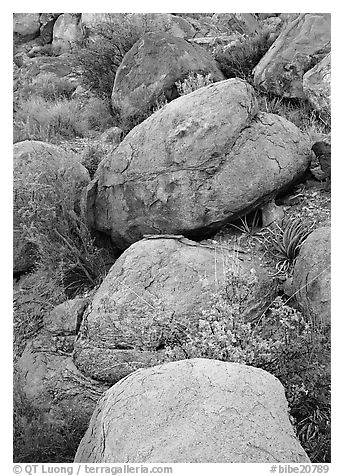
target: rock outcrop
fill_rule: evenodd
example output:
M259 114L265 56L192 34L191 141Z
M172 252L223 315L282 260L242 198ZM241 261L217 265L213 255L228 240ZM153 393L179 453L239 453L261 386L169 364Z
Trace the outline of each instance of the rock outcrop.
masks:
M110 236L115 247L122 250L139 240L146 234L182 234L192 239L199 239L217 230L224 224L254 209L291 184L307 169L310 159L310 146L307 139L297 127L283 118L272 114L259 113L253 88L244 81L237 79L230 79L207 86L175 100L156 112L127 135L115 151L102 161L87 191L87 218L91 227Z
M306 96L311 105L318 111L322 113L325 117L329 117L331 113L331 55L329 52L318 64L308 71L307 71L303 77L303 89Z
M304 73L325 57L330 51L331 34L330 23L331 14L321 13L311 13L309 14L300 14L295 20L287 24L269 50L254 69L254 81L256 85L263 88L269 92L283 97L298 98L305 98L305 94L303 88L303 79Z
M239 256L235 249L228 250L218 247L198 244L182 237L168 238L157 236L136 243L123 253L113 266L95 294L89 307L85 314L75 346L74 361L79 370L90 377L112 384L138 368L155 365L161 357L160 351L173 343L177 335L183 336L192 324L199 319L202 311L211 311L210 297L217 290L223 290L226 285L226 273L233 273L233 277L242 279L252 291L242 306L241 314L252 320L263 313L265 308L275 297L276 289L273 282L258 261L248 260L244 253Z
M35 218L34 225L39 227L39 222L47 219L50 213L52 222L57 219L56 212L60 204L56 202L57 198L55 191L59 184L66 194L64 198L65 202L70 204L71 210L78 208L81 191L88 183L90 179L87 170L80 164L75 155L66 153L62 148L41 141L24 141L14 144L14 273L21 273L30 268L35 263L35 245L31 243L28 232L32 223L27 221L27 211L32 214L32 206L29 212L29 205L32 201L41 207L40 212Z
M119 382L106 392L98 403L91 420L89 427L80 444L74 462L79 463L154 463L158 462L181 463L291 463L310 462L295 435L288 414L288 406L281 383L269 373L254 367L205 359L190 359L137 371Z
M289 292L295 295L295 298L302 311L317 325L325 325L330 324L331 318L331 248L331 232L329 227L321 227L312 232L304 242L295 263L292 286Z
M172 36L165 33L148 33L137 42L124 57L116 73L112 95L112 105L123 121L134 120L138 117L144 116L155 104L159 100L165 99L169 101L179 96L175 83L185 78L188 74L193 72L206 75L210 74L212 81L218 81L225 78L220 71L216 62L204 49L195 44L191 44L183 39Z

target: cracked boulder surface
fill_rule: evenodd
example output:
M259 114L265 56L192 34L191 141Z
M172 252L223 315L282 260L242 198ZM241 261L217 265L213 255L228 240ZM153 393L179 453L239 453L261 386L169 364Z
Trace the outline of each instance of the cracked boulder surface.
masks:
M32 223L26 223L26 214L28 210L28 204L33 200L40 202L41 210L45 211L45 216L35 216L36 225L42 220L47 220L47 214L51 216L52 221L60 219L56 212L59 205L56 201L56 184L61 184L61 189L66 191L66 208L69 204L71 210L80 208L79 202L82 189L89 183L90 179L88 171L79 161L75 154L67 153L60 147L40 141L27 140L13 144L14 184L13 188L14 196L14 244L13 249L14 273L21 273L26 271L34 264L36 259L35 248L25 230L24 223L29 229Z
M295 294L295 298L302 310L309 318L314 319L318 325L325 325L330 324L331 318L331 249L331 231L330 227L320 227L311 233L304 242L295 263L292 286L290 294Z
M72 354L76 334L82 314L87 304L86 299L75 299L67 301L53 309L45 318L43 327L40 333L27 344L23 353L16 363L15 370L14 386L21 398L29 402L32 408L39 411L50 423L56 426L63 425L65 419L70 417L81 423L88 422L98 400L102 394L108 387L82 374L73 363Z
M253 70L255 84L269 92L282 97L295 98L305 98L302 81L305 73L316 64L320 62L330 51L331 45L331 14L327 13L303 13L291 22L287 24L268 51Z
M217 63L205 49L180 38L164 33L148 33L139 39L124 57L116 73L112 95L112 105L115 110L120 113L121 119L125 121L132 117L134 118L153 107L157 100L165 98L169 101L179 96L175 83L179 80L183 80L189 73L193 72L210 76L213 81L220 81L224 78Z
M165 238L160 235L139 241L126 250L113 266L97 291L84 315L74 349L74 361L79 370L92 378L112 384L138 368L156 365L164 356L162 349L182 339L203 313L212 310L211 296L217 291L224 289L227 283L225 273L230 271L235 278L239 277L251 288L251 293L243 299L242 312L249 320L259 317L276 296L276 285L259 263L240 250L199 244L183 237Z
M253 87L241 79L230 79L207 86L173 101L155 113L129 133L114 152L109 154L100 164L93 180L87 189L86 212L88 222L91 227L110 236L115 247L122 251L147 234L181 234L191 239L199 239L216 231L224 224L254 209L302 176L310 163L310 145L304 134L292 123L276 115L259 112Z
M103 395L92 416L88 429L80 443L74 462L81 463L153 463L157 462L184 463L292 463L310 462L295 434L289 419L288 408L283 386L275 377L263 370L245 365L206 359L191 359L166 364L136 371L116 384Z

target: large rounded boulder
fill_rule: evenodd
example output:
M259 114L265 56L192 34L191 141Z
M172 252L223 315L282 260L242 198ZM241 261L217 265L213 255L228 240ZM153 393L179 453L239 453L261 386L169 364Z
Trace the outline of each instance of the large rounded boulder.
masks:
M253 88L241 79L230 79L207 86L173 101L155 113L128 134L115 151L102 161L94 178L87 191L86 210L88 222L92 228L109 235L117 248L123 250L146 234L182 234L192 239L211 233L226 223L257 207L279 191L287 187L304 173L310 161L310 144L301 131L286 119L272 114L258 114L258 108Z
M75 345L74 361L79 370L90 377L112 384L138 368L155 365L163 356L164 348L174 345L177 335L181 340L189 332L192 325L200 319L203 313L211 312L213 304L211 299L214 293L225 289L230 273L234 280L239 279L251 292L242 298L241 313L249 320L261 315L267 305L272 302L276 294L276 287L265 269L256 261L235 249L227 249L218 245L200 244L181 237L152 236L136 243L123 253L113 266L95 294L89 307L85 313Z
M63 200L64 208L72 211L78 209L82 189L88 184L90 179L87 170L78 160L76 154L68 153L61 148L48 143L37 141L25 141L14 144L14 260L14 273L20 273L29 269L35 263L35 247L30 238L30 231L31 227L41 228L50 221L52 227L55 220L60 220L59 211Z
M120 114L121 120L128 121L131 117L133 121L138 117L142 116L153 107L157 100L165 98L168 100L175 99L178 95L175 83L185 78L189 73L193 72L210 76L213 81L218 81L224 79L215 60L202 48L183 39L164 33L147 33L137 42L125 56L116 74L112 95L112 104L115 111Z
M256 85L263 88L267 91L283 97L300 98L305 98L302 81L303 81L303 74L324 58L331 48L331 15L328 13L303 13L299 15L292 22L288 23L268 51L253 70L254 74L254 81Z
M292 287L291 291L302 310L310 318L318 325L325 325L330 324L331 318L331 233L330 227L321 227L312 232L305 241L296 260L294 269Z
M78 463L163 463L295 463L310 462L295 435L288 414L288 406L281 383L269 373L260 369L240 364L204 359L191 359L166 364L148 369L139 370L119 382L106 392L97 405L86 433L81 441L74 461Z

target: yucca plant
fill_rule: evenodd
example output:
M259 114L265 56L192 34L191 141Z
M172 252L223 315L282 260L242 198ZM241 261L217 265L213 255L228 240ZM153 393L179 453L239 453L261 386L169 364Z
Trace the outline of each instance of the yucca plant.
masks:
M275 222L273 228L268 228L270 235L270 240L273 247L277 253L279 260L276 267L277 267L279 273L284 272L288 272L292 266L300 250L301 246L310 233L314 230L314 224L307 226L303 225L300 219L295 220L289 219L282 224L282 227Z

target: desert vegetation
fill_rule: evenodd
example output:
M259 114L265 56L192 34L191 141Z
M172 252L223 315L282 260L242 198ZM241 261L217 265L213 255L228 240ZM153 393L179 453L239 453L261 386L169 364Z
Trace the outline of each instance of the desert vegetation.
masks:
M124 15L110 16L84 31L67 52L57 51L52 44L41 45L29 58L27 42L15 43L15 60L26 54L25 62L15 71L13 142L16 146L24 141L39 141L57 146L61 157L72 157L88 177L77 198L69 191L74 188L71 172L45 168L22 173L14 172L15 233L27 244L26 252L32 259L26 269L14 273L14 364L15 382L20 381L18 363L27 345L43 334L45 318L59 305L76 298L85 299L92 310L92 301L123 252L111 240L110 225L104 225L105 232L97 229L89 214L97 208L86 201L97 192L94 184L105 170L111 170L110 188L115 177L130 165L118 158L120 172L111 165L111 156L122 141L135 136L144 121L161 114L172 104L204 88L211 88L216 84L211 75L192 70L180 77L170 88L177 94L172 100L168 93L157 95L140 113L124 119L111 102L115 78L125 56L150 28L148 22L140 26ZM317 316L307 312L297 301L298 290L287 293L287 285L292 281L296 261L313 230L330 225L330 190L325 190L321 175L317 178L310 171L319 165L309 146L309 167L291 185L275 193L272 198L284 211L284 220L264 224L260 206L252 207L252 202L235 218L223 221L222 226L206 236L199 236L199 241L218 252L232 245L236 251L233 259L239 267L239 252L254 258L258 256L273 282L273 297L263 311L251 318L246 314L248 300L252 298L257 281L245 279L230 266L225 270L224 287L212 291L206 306L181 314L171 324L174 313L161 301L152 302L142 299L140 311L128 309L128 316L120 315L123 323L128 317L128 329L132 324L131 311L138 322L136 347L120 342L120 350L158 353L157 364L195 358L213 359L258 367L277 377L284 386L292 424L302 446L312 463L330 462L330 323L318 323ZM232 47L217 45L207 51L225 79L239 78L252 88L259 112L281 116L298 128L310 144L327 137L331 131L329 114L315 109L306 98L281 97L254 83L254 69L267 52L282 29L280 23L273 36L271 28L255 17L260 27L260 32L241 34ZM90 421L65 413L58 422L51 420L28 398L19 383L14 389L14 462L72 462L81 439ZM62 55L71 72L66 75L43 71L32 75L27 65L45 58L58 59ZM210 28L207 14L190 14L190 26L200 22L199 28ZM88 330L85 318L76 328L75 340L84 338ZM116 314L116 305L103 299L104 316ZM102 134L112 127L121 131L104 141ZM76 363L75 353L69 351L68 356ZM109 387L115 382L104 381L100 383ZM316 64L314 57L307 70ZM143 226L142 238L147 234Z

